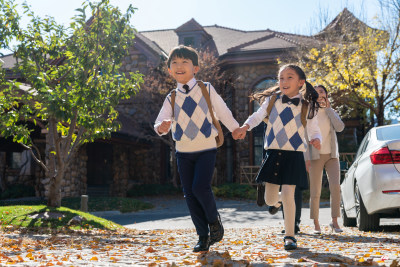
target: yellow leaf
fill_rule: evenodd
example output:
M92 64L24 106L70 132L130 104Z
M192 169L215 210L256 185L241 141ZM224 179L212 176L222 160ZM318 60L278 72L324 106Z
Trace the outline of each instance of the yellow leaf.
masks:
M359 259L359 262L364 262L365 260L363 257Z
M98 258L95 256L90 259L92 261L98 261Z

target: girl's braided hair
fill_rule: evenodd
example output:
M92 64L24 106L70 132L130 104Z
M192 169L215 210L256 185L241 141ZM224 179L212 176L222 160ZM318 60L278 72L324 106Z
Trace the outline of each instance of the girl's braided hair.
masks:
M290 68L295 71L298 76L300 80L305 80L305 86L302 87L299 92L301 93L304 100L308 102L310 106L309 111L307 118L311 119L316 115L318 111L319 105L317 101L318 97L318 93L310 83L306 81L306 76L303 70L299 66L292 64L288 64L280 67L279 73L285 69ZM279 86L274 86L267 89L262 92L256 93L250 96L251 100L255 100L260 103L264 102L266 98L274 94L279 94L280 92Z

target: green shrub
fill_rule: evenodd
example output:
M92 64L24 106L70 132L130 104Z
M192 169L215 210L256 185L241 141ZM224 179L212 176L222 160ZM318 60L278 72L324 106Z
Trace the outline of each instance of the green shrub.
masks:
M8 187L4 192L3 191L0 195L0 199L9 199L25 197L30 197L35 196L35 191L33 187L20 184L19 184Z
M213 187L213 191L215 195L215 196L225 198L233 198L246 199L255 200L257 192L255 187L248 185L233 183L228 183L219 186Z
M171 184L144 184L140 185L136 185L131 189L127 192L127 196L130 197L150 196L159 195L173 195L182 193L182 189L180 188L176 188Z
M330 199L330 193L329 188L323 187L322 186L321 193L320 201L329 201ZM308 203L310 198L310 191L308 190L303 190L303 203Z

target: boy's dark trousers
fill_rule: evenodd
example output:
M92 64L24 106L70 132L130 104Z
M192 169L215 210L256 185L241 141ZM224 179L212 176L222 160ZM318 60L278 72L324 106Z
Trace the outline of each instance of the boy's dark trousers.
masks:
M200 152L186 153L176 152L177 162L180 177L186 201L191 217L196 229L197 234L200 236L207 236L209 233L209 223L217 221L217 211L215 199L212 191L211 184L215 165L217 149L214 149Z

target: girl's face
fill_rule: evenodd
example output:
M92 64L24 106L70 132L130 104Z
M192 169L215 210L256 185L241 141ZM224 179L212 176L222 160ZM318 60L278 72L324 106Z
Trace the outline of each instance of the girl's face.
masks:
M169 69L168 70L171 76L178 82L182 84L185 84L193 78L195 74L199 71L199 66L194 66L191 59L181 58L176 57L171 60Z
M291 68L284 68L279 74L279 86L282 93L289 97L293 97L299 94L299 91L305 82L305 80L300 80L299 75Z
M325 91L322 87L317 87L314 89L318 92L319 96L317 102L319 102L321 107L326 107L327 95Z

